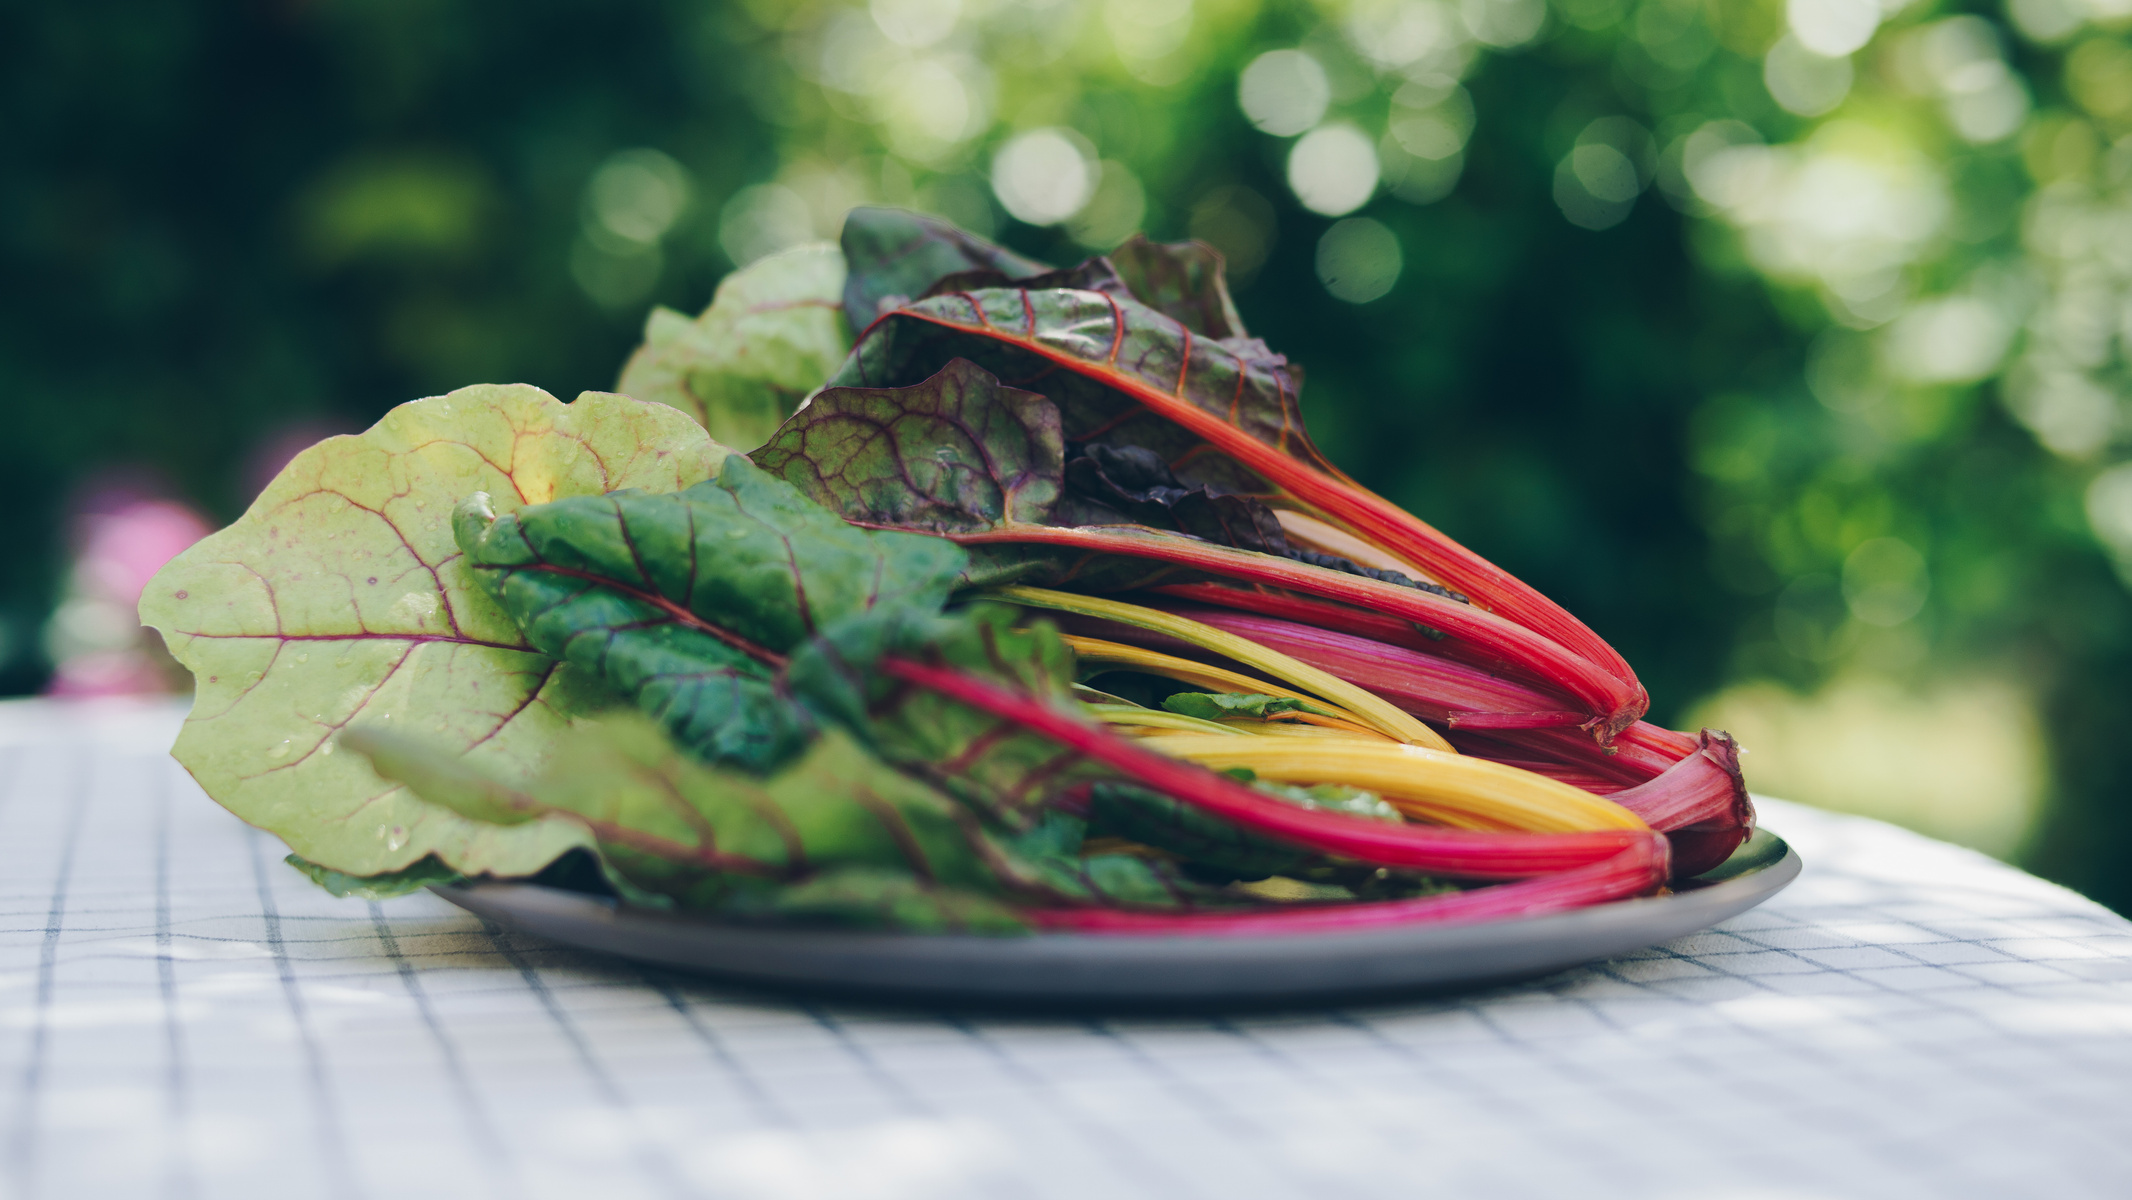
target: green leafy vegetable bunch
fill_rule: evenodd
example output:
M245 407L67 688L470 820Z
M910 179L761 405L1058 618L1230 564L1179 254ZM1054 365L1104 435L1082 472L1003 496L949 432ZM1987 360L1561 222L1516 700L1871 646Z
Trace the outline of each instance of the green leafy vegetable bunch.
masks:
M293 861L336 892L371 895L461 879L592 879L625 902L750 920L989 933L1047 930L1129 934L1315 929L1537 913L1634 895L1721 862L1753 824L1730 738L1669 732L1639 720L1647 700L1627 662L1571 615L1463 546L1347 479L1313 448L1299 417L1300 371L1243 329L1211 249L1133 240L1106 256L1057 270L910 212L858 209L838 246L787 250L734 273L700 317L656 311L615 392L563 404L532 387L476 387L404 405L363 435L330 439L299 455L238 522L174 561L147 590L141 613L197 678L196 706L174 751L214 798L290 843Z

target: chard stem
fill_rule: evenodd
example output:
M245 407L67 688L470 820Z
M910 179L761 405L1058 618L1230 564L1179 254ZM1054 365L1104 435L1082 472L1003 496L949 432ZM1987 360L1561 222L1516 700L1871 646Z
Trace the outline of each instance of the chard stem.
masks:
M1108 362L1086 359L1029 331L1001 329L981 319L976 327L942 316L907 310L906 315L937 325L968 331L1024 349L1062 368L1123 392L1155 413L1177 424L1284 490L1322 517L1397 557L1413 562L1442 583L1473 598L1475 602L1591 661L1637 695L1643 692L1627 662L1594 632L1548 598L1423 521L1330 468L1310 463L1249 433L1185 398Z
M1240 913L1163 914L1106 909L1025 909L1022 915L1039 929L1058 932L1151 936L1238 936L1345 932L1418 924L1456 924L1539 916L1646 894L1665 882L1668 859L1663 842L1653 839L1631 843L1606 859L1544 877L1461 892L1396 901L1297 905L1277 910Z
M1130 528L1068 528L1034 525L1012 525L985 532L940 534L963 545L1010 544L1052 545L1094 553L1146 558L1355 605L1415 622L1471 642L1487 653L1518 665L1568 692L1593 715L1592 730L1602 743L1640 716L1649 703L1640 686L1625 682L1586 658L1532 630L1477 607L1407 587L1155 531Z
M1244 828L1308 848L1370 864L1472 879L1513 879L1553 873L1602 862L1640 845L1651 848L1662 874L1668 853L1661 835L1628 829L1549 834L1486 833L1371 820L1339 813L1303 809L1263 795L1236 780L1146 748L1063 711L1045 699L946 668L891 656L879 660L883 672L1051 738L1089 759L1119 771L1141 785Z
M1245 768L1270 781L1305 785L1338 783L1376 793L1408 816L1457 828L1548 833L1614 829L1649 830L1644 820L1624 806L1539 775L1479 759L1443 754L1423 748L1349 739L1241 739L1181 734L1144 738L1140 745L1217 770Z
M1241 636L1179 615L1119 601L1034 587L1013 586L995 589L991 594L1014 603L1103 619L1159 633L1229 658L1305 690L1354 714L1361 722L1400 742L1424 746L1447 753L1457 753L1440 735L1397 706L1360 686Z

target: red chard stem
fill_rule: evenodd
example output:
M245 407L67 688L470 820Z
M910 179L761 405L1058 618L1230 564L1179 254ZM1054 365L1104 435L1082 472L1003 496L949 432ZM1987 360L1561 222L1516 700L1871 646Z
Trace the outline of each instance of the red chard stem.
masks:
M1509 879L1561 872L1609 860L1636 846L1662 844L1663 838L1642 831L1618 830L1555 834L1498 834L1375 821L1285 804L1218 773L1151 751L1056 709L1046 701L956 671L900 658L883 658L880 665L886 673L1050 737L1084 756L1120 771L1146 787L1255 832L1291 841L1304 847L1367 863L1474 879Z
M1647 839L1623 847L1608 858L1542 878L1408 900L1296 907L1253 913L1162 914L1104 909L1046 909L1023 911L1024 918L1045 931L1146 936L1238 936L1361 931L1416 924L1455 924L1544 915L1649 893L1665 881L1669 859L1662 841Z
M1360 606L1433 628L1526 667L1586 706L1591 733L1603 742L1636 720L1648 704L1643 691L1548 638L1480 608L1409 587L1313 567L1269 555L1240 551L1173 535L1142 535L1090 528L1014 525L992 531L943 535L963 545L1030 544L1049 545L1101 554L1153 559Z
M1478 606L1537 633L1594 662L1634 696L1643 692L1627 662L1584 624L1546 597L1414 516L1335 472L1314 466L1230 423L1186 398L1105 360L1083 358L1029 330L1006 329L991 323L973 299L977 324L914 308L903 310L903 315L1008 344L1119 391L1241 463L1322 516L1416 566L1431 577L1473 599ZM1117 314L1121 337L1125 318Z

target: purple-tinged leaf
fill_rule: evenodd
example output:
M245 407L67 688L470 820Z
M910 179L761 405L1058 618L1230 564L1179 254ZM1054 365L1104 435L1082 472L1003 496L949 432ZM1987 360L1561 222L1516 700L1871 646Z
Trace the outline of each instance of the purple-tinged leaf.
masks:
M994 378L966 360L954 360L923 384L897 389L836 388L823 392L751 457L755 464L851 521L939 532L983 530L1008 522L1048 524L1060 494L1062 440L1055 406L1043 396L1000 386Z

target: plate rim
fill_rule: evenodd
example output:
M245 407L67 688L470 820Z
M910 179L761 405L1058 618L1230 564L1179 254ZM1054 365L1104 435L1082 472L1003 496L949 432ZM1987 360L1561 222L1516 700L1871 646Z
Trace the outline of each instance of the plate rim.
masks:
M1769 830L1756 865L1704 887L1533 916L1309 933L1167 933L1122 935L1059 931L1006 936L779 926L625 907L614 900L537 884L499 880L430 889L446 900L477 915L574 948L782 991L857 993L873 999L1086 1005L1293 1001L1334 996L1471 987L1550 974L1699 932L1765 901L1796 879L1804 864L1796 850ZM1256 968L1271 968L1272 977L1256 979ZM1337 974L1318 983L1314 972Z

